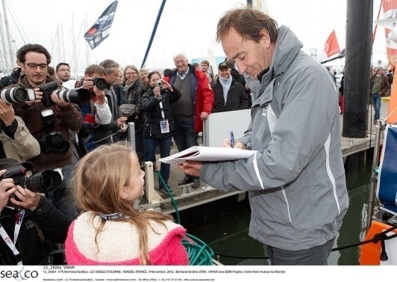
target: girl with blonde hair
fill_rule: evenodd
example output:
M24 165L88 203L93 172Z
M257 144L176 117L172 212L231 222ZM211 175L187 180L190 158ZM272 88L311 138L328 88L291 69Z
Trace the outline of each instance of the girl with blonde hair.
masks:
M66 260L68 264L77 265L97 265L101 264L124 265L130 264L137 265L189 265L186 248L182 245L182 240L186 235L185 228L173 222L172 217L153 210L138 211L134 206L134 202L140 200L144 193L144 177L145 173L141 170L136 153L130 146L117 144L103 145L92 151L82 158L76 166L72 183L77 204L82 211L81 215L71 224L65 244Z

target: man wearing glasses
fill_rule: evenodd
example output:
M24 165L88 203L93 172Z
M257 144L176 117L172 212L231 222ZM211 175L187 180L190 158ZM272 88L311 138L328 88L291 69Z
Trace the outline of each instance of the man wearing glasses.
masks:
M39 141L41 149L40 155L30 160L34 165L35 170L34 173L44 170L53 169L60 169L63 175L63 179L62 183L54 192L47 195L53 202L55 206L71 218L73 218L78 214L75 207L70 201L70 190L67 186L66 182L70 179L73 167L72 164L72 157L73 145L71 140L70 131L75 132L79 131L82 126L82 117L80 109L77 105L62 100L56 93L52 92L50 98L51 102L50 106L42 102L43 92L41 88L47 83L54 81L54 79L48 75L48 66L51 62L51 56L46 48L38 44L26 44L17 51L17 59L21 64L22 74L18 83L10 86L8 88L19 86L28 89L34 89L34 97L30 97L27 101L13 104L17 115L23 119L32 135ZM60 89L61 85L59 81L55 81Z

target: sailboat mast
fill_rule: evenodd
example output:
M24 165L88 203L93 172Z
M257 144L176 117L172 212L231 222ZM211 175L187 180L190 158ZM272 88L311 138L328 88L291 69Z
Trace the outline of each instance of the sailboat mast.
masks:
M4 65L1 66L3 70L6 70L6 73L10 68L7 57L6 52L6 41L4 37L3 27L2 22L3 22L1 13L0 16L0 36L2 43L3 52L1 54L2 58L4 61Z
M87 41L85 45L86 57L86 65L89 66L90 64L90 52L88 48L90 46L87 43ZM87 24L87 20L85 20L83 23L84 23L84 30L88 30ZM87 19L87 15L86 14L86 19Z
M10 73L12 72L14 57L13 51L12 48L12 43L9 29L8 20L5 4L5 0L2 0L3 9L4 15L4 19L6 31L8 44L9 49L10 69Z
M78 63L76 49L75 29L74 26L74 14L72 17L72 42L73 50L74 66L75 78L77 81L78 77Z

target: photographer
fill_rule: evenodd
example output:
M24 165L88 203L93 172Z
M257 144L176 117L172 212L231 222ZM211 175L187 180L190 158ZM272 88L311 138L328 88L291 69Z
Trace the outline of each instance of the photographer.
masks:
M32 169L32 163L25 163L20 164L15 159L0 159L0 229L1 233L0 244L0 265L14 265L18 264L29 265L35 265L58 264L63 263L63 255L55 243L59 243L63 244L66 238L68 228L71 222L63 213L56 209L46 197L15 184L13 178L3 177L10 169L20 166L23 167L22 171L26 171ZM12 239L7 241L7 236Z
M14 109L12 105L7 104L0 100L0 141L1 139L0 148L0 158L12 158L20 161L30 159L40 154L40 146L38 142L31 134L27 128L23 120L19 117L15 116Z
M33 89L35 95L34 100L13 104L17 114L23 119L32 135L39 141L41 148L41 154L32 160L36 171L60 168L63 174L63 182L54 192L48 195L55 206L71 218L74 218L77 214L75 206L71 201L70 192L67 183L73 170L72 161L72 153L73 149L70 131L75 132L79 131L82 126L82 116L78 105L63 100L53 91L49 95L41 89L48 83L55 80L48 76L48 66L51 61L51 56L47 50L42 46L38 44L28 44L17 50L17 58L21 63L22 72L24 73L20 78L18 85L9 86L9 88L19 86L29 89ZM48 105L43 103L44 99L46 101L50 100L52 104ZM56 81L60 86L60 82Z
M101 125L109 125L112 121L112 114L108 102L111 99L107 97L105 89L107 85L105 78L105 71L100 65L90 65L85 69L84 77L77 85L89 90L92 98L84 103L79 105L83 116L83 126L79 133L79 140L84 140L85 150L90 151L97 147L101 142L96 143L101 137L105 137L107 132Z
M144 126L143 131L145 151L145 161L150 161L156 164L156 158L155 154L157 145L160 149L160 157L163 158L170 155L172 137L175 135L175 124L171 112L172 104L181 98L181 92L166 81L161 79L160 72L154 71L149 73L148 77L149 81L149 87L147 91L143 96L141 101L142 107L145 112ZM162 162L160 166L159 189L168 192L165 187L168 183L170 172L170 165Z
M112 122L108 125L100 125L103 129L103 136L98 136L95 140L102 140L102 142L98 142L98 144L107 144L119 141L120 137L118 133L124 132L127 128L127 117L120 116L118 106L120 101L117 101L117 96L114 87L116 82L118 78L119 70L119 64L111 59L107 59L98 64L105 69L105 78L107 85L105 91L108 98L108 102L112 115Z

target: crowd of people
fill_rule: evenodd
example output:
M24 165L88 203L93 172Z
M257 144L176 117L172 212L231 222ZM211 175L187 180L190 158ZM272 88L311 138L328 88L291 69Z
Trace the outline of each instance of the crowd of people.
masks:
M57 263L80 264L189 264L188 254L182 243L187 231L171 218L156 211L138 211L135 204L144 194L144 173L141 169L144 161L156 161L155 153L158 145L161 157L168 157L173 139L179 151L198 144L198 136L210 114L251 108L252 120L244 137L236 141L236 148L257 150L256 154L246 160L209 163L185 162L179 166L186 176L177 184L199 188L201 180L225 192L234 189L249 191L252 211L250 235L264 244L272 264L325 264L348 206L347 194L341 153L338 104L336 90L323 67L301 51L301 43L287 26L278 27L275 21L263 13L250 8L229 10L218 22L217 37L229 59L218 66L218 75L211 74L208 60L195 67L182 52L173 57L175 67L162 71L135 68L134 64L122 67L111 58L86 67L83 79L71 82L70 64L61 62L50 72L51 54L41 44L25 44L16 53L18 67L2 84L0 104L1 145L0 150L0 207L1 217L0 264L46 264ZM125 144L129 121L135 124L135 149ZM167 184L170 172L169 164L160 164L160 190ZM64 262L56 261L54 255L65 249ZM18 100L20 94L26 94L27 99ZM28 181L32 176L37 182Z
M24 240L27 232L33 232L37 229L52 243L53 252L65 241L67 228L86 207L79 206L81 198L75 198L71 184L73 173L82 159L101 149L116 151L122 147L116 145L127 138L126 130L128 122L135 122L135 146L133 164L134 170L140 170L143 162L148 161L156 162L156 149L158 145L161 157L169 156L173 139L180 151L197 144L198 133L202 130L204 121L211 112L248 108L246 99L241 99L244 104L232 103L234 94L239 97L246 93L243 86L239 84L240 94L230 88L232 77L223 75L212 83L219 83L221 79L226 81L228 85L223 91L220 85L214 93L211 87L211 82L200 68L194 69L183 53L174 56L175 69L169 69L168 76L156 70L139 69L132 65L128 65L123 68L116 62L110 59L86 67L83 79L72 80L70 65L65 62L58 63L55 68L51 68L51 55L45 47L39 44L26 44L18 50L16 56L18 67L11 74L1 80L0 118L2 123L0 153L1 160L12 160L0 166L5 169L0 184L2 217L25 210L24 225L34 221L35 230L26 231L23 227L17 239ZM51 187L41 187L46 191L32 191L20 188L13 175L8 175L7 169L22 167L25 161L32 164L17 177L40 174L44 171L57 171L61 180ZM33 251L41 254L36 261L30 256L22 257L14 255L19 247L25 248L26 241L12 249L3 242L0 246L0 260L5 264L15 262L26 264L45 264L45 260L49 260L39 248ZM159 189L164 189L168 182L170 171L170 164L161 164L160 171ZM200 178L187 175L179 184L188 184L197 189L200 185ZM140 257L140 244L137 248L138 261L151 264L147 249L144 256ZM22 101L14 100L17 90L28 92L30 96ZM35 214L50 210L53 218L40 218ZM1 225L11 229L14 223L2 218ZM180 244L181 238L175 234L170 238L172 244ZM103 178L110 173L95 173L103 184ZM170 224L165 225L160 222L171 219L159 216L159 221L167 230ZM117 180L110 188L121 189L117 185L126 183ZM47 229L47 224L53 224L53 228L57 228L57 233ZM223 106L214 104L214 94ZM228 94L231 106L225 107ZM108 206L109 212L120 208ZM186 263L186 259L181 252L181 262ZM146 224L147 220L142 220L139 225ZM95 167L87 167L92 173ZM142 240L147 241L146 236L141 235ZM110 164L109 155L105 160ZM152 215L154 220L159 215ZM112 146L107 149L102 146Z

